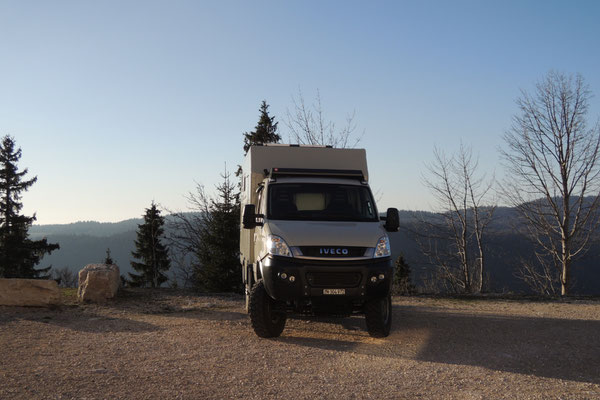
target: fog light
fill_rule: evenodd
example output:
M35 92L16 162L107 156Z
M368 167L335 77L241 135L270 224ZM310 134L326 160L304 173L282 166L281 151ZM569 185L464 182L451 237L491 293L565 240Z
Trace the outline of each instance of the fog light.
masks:
M290 282L295 282L295 277L294 276L290 276L289 279Z
M287 274L285 273L281 273L280 276L282 279L286 279L287 278Z
M373 283L377 282L377 278L376 276L372 276L370 279L372 283Z
M386 277L385 276L384 274L379 274L378 278L380 279L378 280L382 280Z

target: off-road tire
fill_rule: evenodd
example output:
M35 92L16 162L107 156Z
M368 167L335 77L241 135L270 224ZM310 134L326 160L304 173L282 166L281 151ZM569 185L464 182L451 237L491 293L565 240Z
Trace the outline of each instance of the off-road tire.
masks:
M371 299L365 304L365 318L368 332L371 337L381 338L389 335L391 327L392 317L391 295L386 297Z
M252 289L250 293L250 304L249 304L251 324L255 332L259 337L266 338L279 337L284 329L286 321L286 313L274 312L275 301L268 294L265 289L263 281L261 279Z

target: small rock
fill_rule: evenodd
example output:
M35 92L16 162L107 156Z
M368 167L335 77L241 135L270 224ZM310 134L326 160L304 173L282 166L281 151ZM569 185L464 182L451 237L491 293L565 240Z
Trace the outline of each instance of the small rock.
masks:
M82 301L103 302L116 296L120 283L120 273L118 265L98 264L90 264L79 271L79 280L78 299Z

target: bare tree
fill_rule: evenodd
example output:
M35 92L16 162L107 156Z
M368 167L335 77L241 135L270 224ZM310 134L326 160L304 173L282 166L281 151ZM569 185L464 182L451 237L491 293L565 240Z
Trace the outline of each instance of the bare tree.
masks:
M594 230L598 225L600 182L598 161L600 141L600 127L597 122L593 128L588 129L586 119L591 94L582 77L550 72L537 85L532 96L524 90L517 102L520 112L514 117L512 126L504 136L506 147L501 152L506 164L509 178L503 184L503 196L517 209L525 224L524 230L537 246L536 258L542 266L537 278L549 279L549 284L554 279L548 272L552 266L560 284L560 291L563 296L569 293L571 267L574 259L584 253Z
M535 260L521 259L518 267L514 275L528 285L530 289L539 294L547 296L552 295L556 295L559 282L556 276L554 265L550 265L547 261L543 259L544 255L539 253L535 253Z
M174 275L176 280L181 281L184 287L193 287L196 283L196 273L200 263L196 255L198 251L203 245L202 240L202 232L204 228L206 215L210 212L210 198L206 193L203 185L197 183L196 193L190 192L187 196L190 212L172 212L172 219L169 225L171 233L168 239L171 252L171 256L174 263Z
M78 283L78 277L76 273L72 271L69 267L64 267L60 268L52 269L51 276L54 281L55 279L60 287L68 288L72 288L77 287Z
M290 132L290 141L300 144L317 145L328 145L338 148L343 148L354 147L360 142L362 135L356 137L355 132L357 127L354 121L355 113L347 114L345 124L338 130L334 122L326 120L322 106L320 93L318 89L313 105L307 105L302 93L299 89L297 97L292 96L293 111L287 110L285 123Z
M195 268L191 261L192 257L187 249L190 249L189 236L185 235L182 231L174 232L168 237L170 257L173 266L171 270L172 274L169 285L172 287L177 287L180 285L185 288L194 287ZM177 229L182 226L187 227L188 219L194 217L190 215L186 216L185 213L179 213L173 217L169 224L170 229ZM188 218L183 221L182 218Z
M444 289L455 292L480 292L484 291L485 273L485 251L484 234L491 221L496 207L492 202L486 205L494 179L486 180L484 175L476 175L478 167L478 159L473 157L472 150L461 143L458 153L448 156L438 148L434 149L434 161L427 165L428 174L423 178L425 184L433 194L437 202L438 210L437 215L433 218L422 219L419 225L422 230L417 233L417 239L422 251L437 270L433 276L443 281Z

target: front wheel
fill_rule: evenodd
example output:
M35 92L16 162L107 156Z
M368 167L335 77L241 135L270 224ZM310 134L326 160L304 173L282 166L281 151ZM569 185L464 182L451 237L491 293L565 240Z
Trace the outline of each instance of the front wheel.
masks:
M365 304L365 318L368 332L370 336L380 338L388 336L390 332L392 319L392 312L391 297L389 294L387 297L371 299Z
M286 315L282 312L278 312L274 310L275 301L267 293L262 280L260 280L251 290L249 298L249 310L252 327L258 336L264 338L270 338L280 336L285 326L286 320Z

